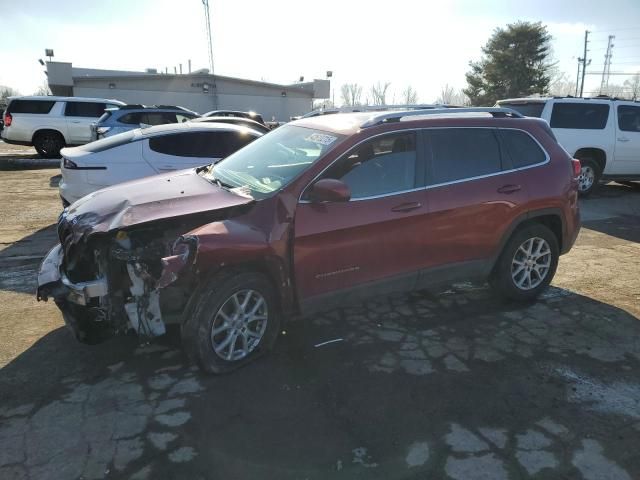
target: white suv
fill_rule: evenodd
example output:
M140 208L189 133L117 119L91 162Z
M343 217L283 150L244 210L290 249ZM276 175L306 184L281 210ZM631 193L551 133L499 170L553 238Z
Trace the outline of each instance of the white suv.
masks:
M526 116L543 118L548 121L560 144L575 158L580 159L582 167L579 183L580 194L587 195L592 192L600 180L613 180L622 182L636 180L640 180L640 102L628 101L605 97L583 98L565 97L557 98L528 98L501 100L497 102L498 106L510 108Z
M95 98L44 96L29 96L25 97L9 97L7 108L3 115L4 127L0 136L5 143L34 146L40 155L47 158L54 158L59 157L60 149L66 146L81 145L91 141L91 126L104 112L105 108L117 108L126 104L120 101Z

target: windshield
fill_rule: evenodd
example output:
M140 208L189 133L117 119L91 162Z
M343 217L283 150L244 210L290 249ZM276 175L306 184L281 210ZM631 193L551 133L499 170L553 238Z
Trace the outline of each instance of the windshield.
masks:
M285 125L260 138L211 167L203 171L203 176L212 181L217 181L231 188L240 188L257 200L268 197L288 184L295 178L310 167L315 161L340 142L345 137L337 134L297 126Z

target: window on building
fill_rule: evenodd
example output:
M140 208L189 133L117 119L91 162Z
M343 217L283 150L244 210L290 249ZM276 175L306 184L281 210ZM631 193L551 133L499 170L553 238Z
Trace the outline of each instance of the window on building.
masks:
M606 125L610 109L609 105L598 103L582 102L584 103L554 103L550 124L551 128L578 129L604 129Z
M466 179L496 173L502 170L501 158L499 146L494 130L487 128L447 128L428 130L428 136L432 154L432 162L430 176L430 184L437 184Z

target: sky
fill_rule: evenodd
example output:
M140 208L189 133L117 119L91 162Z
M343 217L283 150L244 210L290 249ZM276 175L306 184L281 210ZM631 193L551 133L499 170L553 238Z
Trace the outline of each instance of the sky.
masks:
M640 0L538 0L534 2L486 0L433 1L423 0L364 1L326 0L312 2L301 0L210 0L215 74L292 84L299 79L325 78L326 70L332 70L336 103L340 103L340 84L356 82L364 86L364 95L375 82L391 82L387 102L400 101L400 92L409 85L418 91L419 102L433 102L446 84L458 89L465 87L469 61L480 59L482 47L495 29L519 20L544 22L552 36L553 57L559 71L566 73L568 80L575 81L578 56L582 56L584 31L591 30L585 92L596 94L600 84L608 35L615 35L611 72L640 73ZM86 0L0 0L0 24L3 34L0 43L0 85L13 87L23 94L32 94L45 80L44 69L38 62L47 47L54 49L54 60L71 62L77 67L131 70L154 68L171 71L181 63L185 72L190 58L193 69L209 67L202 0L104 0L97 2ZM610 83L623 83L627 76L611 76Z

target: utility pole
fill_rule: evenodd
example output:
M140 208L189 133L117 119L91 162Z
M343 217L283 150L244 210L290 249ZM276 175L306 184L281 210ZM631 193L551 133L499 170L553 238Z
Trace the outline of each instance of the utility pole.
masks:
M575 94L574 96L577 97L578 95L578 91L580 75L580 69L582 61L582 58L578 57L578 65L576 81Z
M587 52L588 36L590 32L587 30L585 30L584 47L584 51L582 59L583 68L582 69L582 75L580 91L580 97L584 96L583 95L584 89L584 82L587 63Z
M608 86L609 76L611 63L612 53L612 48L615 46L612 42L615 37L616 36L610 35L608 37L608 43L607 50L605 55L605 59L602 76L600 90L600 94L603 94L603 92Z
M212 35L211 30L210 19L209 0L202 0L203 6L204 6L206 26L206 30L208 38L208 52L209 56L210 72L212 76L212 84L214 105L214 109L218 109L217 100L217 90L214 73L214 62L212 44Z

